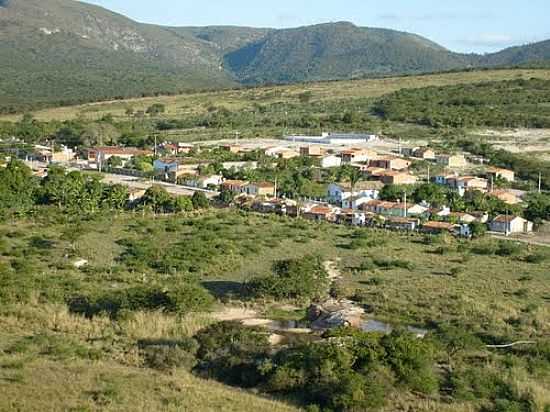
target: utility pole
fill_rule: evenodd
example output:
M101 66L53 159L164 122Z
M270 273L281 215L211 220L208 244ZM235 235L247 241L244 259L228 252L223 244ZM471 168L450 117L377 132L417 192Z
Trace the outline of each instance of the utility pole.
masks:
M275 199L277 200L278 196L277 195L277 184L278 182L277 177L275 177L274 190Z
M430 182L430 165L428 165L427 170L427 180L429 184Z
M540 194L542 191L542 172L539 172L538 187L538 193Z
M508 217L508 208L506 208L506 212L505 227L505 236L508 236L509 232L509 225L510 225Z
M405 190L404 195L404 217L406 218L408 214L407 207L407 193Z
M154 137L154 156L156 159L157 155L157 134L155 134Z

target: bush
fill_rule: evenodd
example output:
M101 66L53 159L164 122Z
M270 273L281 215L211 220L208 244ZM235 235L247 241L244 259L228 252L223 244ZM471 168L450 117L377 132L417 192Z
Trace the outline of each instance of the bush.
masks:
M197 363L196 356L198 345L194 339L190 338L178 341L140 341L138 344L142 350L144 357L145 365L150 368L162 370L177 368L182 368L189 371L193 369Z
M276 262L273 266L273 274L270 276L254 280L249 283L248 288L253 295L261 297L272 297L280 299L299 299L303 298L310 299L321 296L327 292L329 281L328 276L319 257L306 256L305 258L284 260Z
M413 263L405 260L388 258L377 258L373 260L374 264L379 267L384 269L401 268L409 270L413 270L415 267Z
M260 360L264 359L269 348L268 334L261 328L243 326L240 322L231 321L214 324L199 332L195 337L199 345L198 356L199 362L196 369L204 375L211 378L215 378L227 383L248 387L256 386L261 380L261 375L256 366Z
M152 287L135 287L120 291L112 292L97 296L77 296L69 299L68 304L70 310L90 318L104 312L115 319L127 311L150 310L157 310L161 309L170 312L182 314L194 311L203 311L208 309L214 300L207 290L196 284L189 281L168 291Z

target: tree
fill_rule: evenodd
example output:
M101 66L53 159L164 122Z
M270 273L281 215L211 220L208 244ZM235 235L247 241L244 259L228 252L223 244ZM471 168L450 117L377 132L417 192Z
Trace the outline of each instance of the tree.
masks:
M145 194L141 199L141 204L146 206L150 206L154 212L159 213L164 213L172 211L174 203L173 197L162 187L157 185L154 185L146 190Z
M160 103L154 103L154 104L150 106L147 108L146 113L152 116L154 116L165 112L165 105Z
M329 283L328 276L319 257L306 256L302 258L283 260L275 262L272 269L273 274L270 276L253 280L248 287L254 295L265 297L272 297L282 299L299 299L303 298L310 299L320 296L327 292Z
M313 96L313 93L310 91L306 91L298 95L298 97L300 102L305 104L310 102Z
M362 173L358 168L352 167L349 172L348 177L350 182L351 190L350 206L353 210L353 203L355 199L354 192L355 192L355 188L357 184L362 178Z
M446 190L443 186L430 183L418 186L415 190L413 195L415 202L420 202L425 201L431 204L432 207L438 207L445 206L447 201Z
M208 199L204 193L202 192L195 192L191 198L194 210L195 209L204 209L209 207L210 203Z
M116 185L110 185L105 188L103 196L103 205L111 210L121 210L125 208L128 203L129 199L129 195L128 188L123 185L118 184Z
M174 205L174 211L177 212L188 212L193 210L194 206L192 201L190 197L186 196L179 196L175 198Z
M218 200L225 205L228 205L232 203L234 198L234 194L232 191L225 189L223 189L218 196Z
M32 172L25 164L18 160L12 159L5 168L0 168L0 209L8 209L22 210L31 206L34 202L34 197L36 193L37 186L32 176Z

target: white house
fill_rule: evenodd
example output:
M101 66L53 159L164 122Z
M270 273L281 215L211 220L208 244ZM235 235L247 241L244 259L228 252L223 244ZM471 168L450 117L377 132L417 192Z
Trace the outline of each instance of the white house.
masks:
M365 203L371 200L378 199L380 190L385 186L380 181L366 181L362 182L359 182L355 185L353 194L351 190L351 184L347 182L343 183L333 183L328 186L328 198L330 202L341 206L344 201L352 197L359 199L362 198L362 202ZM349 208L350 204L347 206L343 206Z
M342 158L334 155L330 155L328 156L322 157L320 162L322 168L328 168L337 167L341 166L342 162Z
M508 215L510 216L502 215L498 215L490 224L490 231L500 233L507 235L511 234L524 233L531 233L533 230L533 223L525 219L518 216Z
M200 188L205 189L211 186L220 186L223 182L223 176L219 175L211 175L209 176L202 176L190 177L185 180L184 184L188 186Z

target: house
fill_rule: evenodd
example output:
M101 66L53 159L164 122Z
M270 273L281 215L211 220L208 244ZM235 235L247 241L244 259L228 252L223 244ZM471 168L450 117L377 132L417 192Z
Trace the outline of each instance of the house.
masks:
M227 190L237 194L241 193L245 193L245 189L244 189L249 183L249 182L241 180L226 180L221 184L222 190Z
M352 193L351 183L347 182L333 183L328 186L328 196L329 202L342 206L344 202L351 197L368 199L366 201L377 199L380 191L384 186L381 182L375 181L361 181L356 184ZM349 204L342 207L351 208Z
M407 185L417 184L417 178L410 174L402 172L394 171L387 171L381 175L380 179L384 184Z
M386 169L382 168L374 167L369 167L371 166L364 168L361 169L366 176L374 178L380 178L386 173Z
M429 212L431 218L434 218L439 219L448 217L451 213L450 207L444 207L436 209L430 209Z
M182 142L176 143L165 142L161 144L160 143L159 147L161 150L173 156L175 156L179 154L188 154L192 151L194 146L190 144L180 143Z
M145 189L133 188L128 188L128 192L129 196L128 198L129 202L133 203L140 199L145 195L146 191Z
M227 151L231 153L236 154L240 153L242 151L242 147L239 145L233 144L229 144L221 147L224 151Z
M184 180L183 184L187 186L199 188L204 189L211 187L215 187L220 186L223 182L223 176L219 175L211 175L209 176L190 176Z
M53 149L46 146L35 145L33 154L32 159L47 163L67 163L75 159L76 154L72 149L65 146L61 146L61 151L56 151Z
M506 169L494 167L490 167L487 171L487 176L488 178L497 179L503 179L509 182L514 182L515 178L515 174L514 171Z
M286 149L279 152L277 157L280 159L290 159L301 156L300 155L299 152L296 151L291 149Z
M402 217L388 217L384 223L384 227L394 230L407 231L415 231L418 227L419 223L418 219Z
M336 220L336 210L332 208L327 205L316 205L306 208L302 213L302 217L305 219L314 221L318 222L327 221L331 222Z
M431 177L432 182L439 185L448 185L450 180L454 182L453 178L455 180L458 176L455 174L442 174Z
M343 209L340 214L336 215L336 223L349 225L356 226L365 226L367 221L367 217L365 212L349 209Z
M290 159L296 157L298 157L300 154L296 151L289 148L283 147L273 147L265 150L265 155L268 156L277 158L282 159Z
M154 161L153 166L155 171L159 171L165 173L175 172L177 173L180 167L180 160L172 157L173 158L164 158L158 159Z
M490 231L507 235L511 234L524 233L531 233L533 230L533 223L521 217L512 215L499 215L489 224Z
M512 192L504 190L496 190L498 191L493 191L489 193L489 196L494 197L502 201L507 204L511 205L515 205L521 203L522 203L522 199Z
M405 203L395 203L391 208L389 212L392 216L406 217L413 216L422 216L426 214L429 210L427 207L416 204L409 204L405 205Z
M285 199L270 199L268 200L256 200L252 205L252 210L261 213L272 213L280 215L287 215L289 207L296 208L296 202L291 200Z
M340 153L340 158L341 156L342 163L347 164L354 163L367 162L377 157L377 153L374 150L355 148L345 150Z
M343 160L339 157L334 155L328 155L330 156L325 156L321 158L320 162L320 166L323 168L328 168L337 167L341 166Z
M436 162L441 165L446 167L453 168L461 168L466 166L467 164L465 157L462 154L458 155L441 154L443 155L436 155Z
M416 149L412 151L412 156L416 158L427 160L434 160L436 159L436 155L435 151L427 147L422 147Z
M228 162L223 162L222 165L223 168L229 170L231 169L236 170L244 170L242 169L254 170L258 168L258 162L254 161L230 161Z
M300 155L306 157L320 157L324 156L326 151L323 147L316 145L312 146L308 146L300 147Z
M244 186L243 192L251 196L255 196L256 197L260 196L267 197L275 197L275 191L276 189L274 184L269 182L253 182L255 183L250 183Z
M405 170L410 166L411 162L403 158L395 156L385 156L370 160L369 166L374 167L382 168L388 170Z
M393 202L378 200L372 200L368 202L361 205L360 209L367 212L376 214L385 215L392 215L394 206L398 203Z
M462 196L466 190L478 190L483 192L487 191L488 187L488 182L486 179L472 176L464 176L460 177L455 177L447 179L447 185L458 190Z
M136 156L151 156L154 152L147 150L143 150L131 147L118 147L111 146L107 147L97 147L89 149L87 154L89 167L101 168L110 158L115 157L120 158L124 163Z
M451 221L449 222L464 224L469 224L477 221L476 217L468 213L460 212L451 212L446 216L446 220Z
M432 234L450 233L454 233L455 229L456 229L456 225L447 222L429 221L422 225L421 231L425 233Z
M476 211L468 213L476 218L476 222L481 223L487 223L489 219L489 216L487 212L481 211Z

